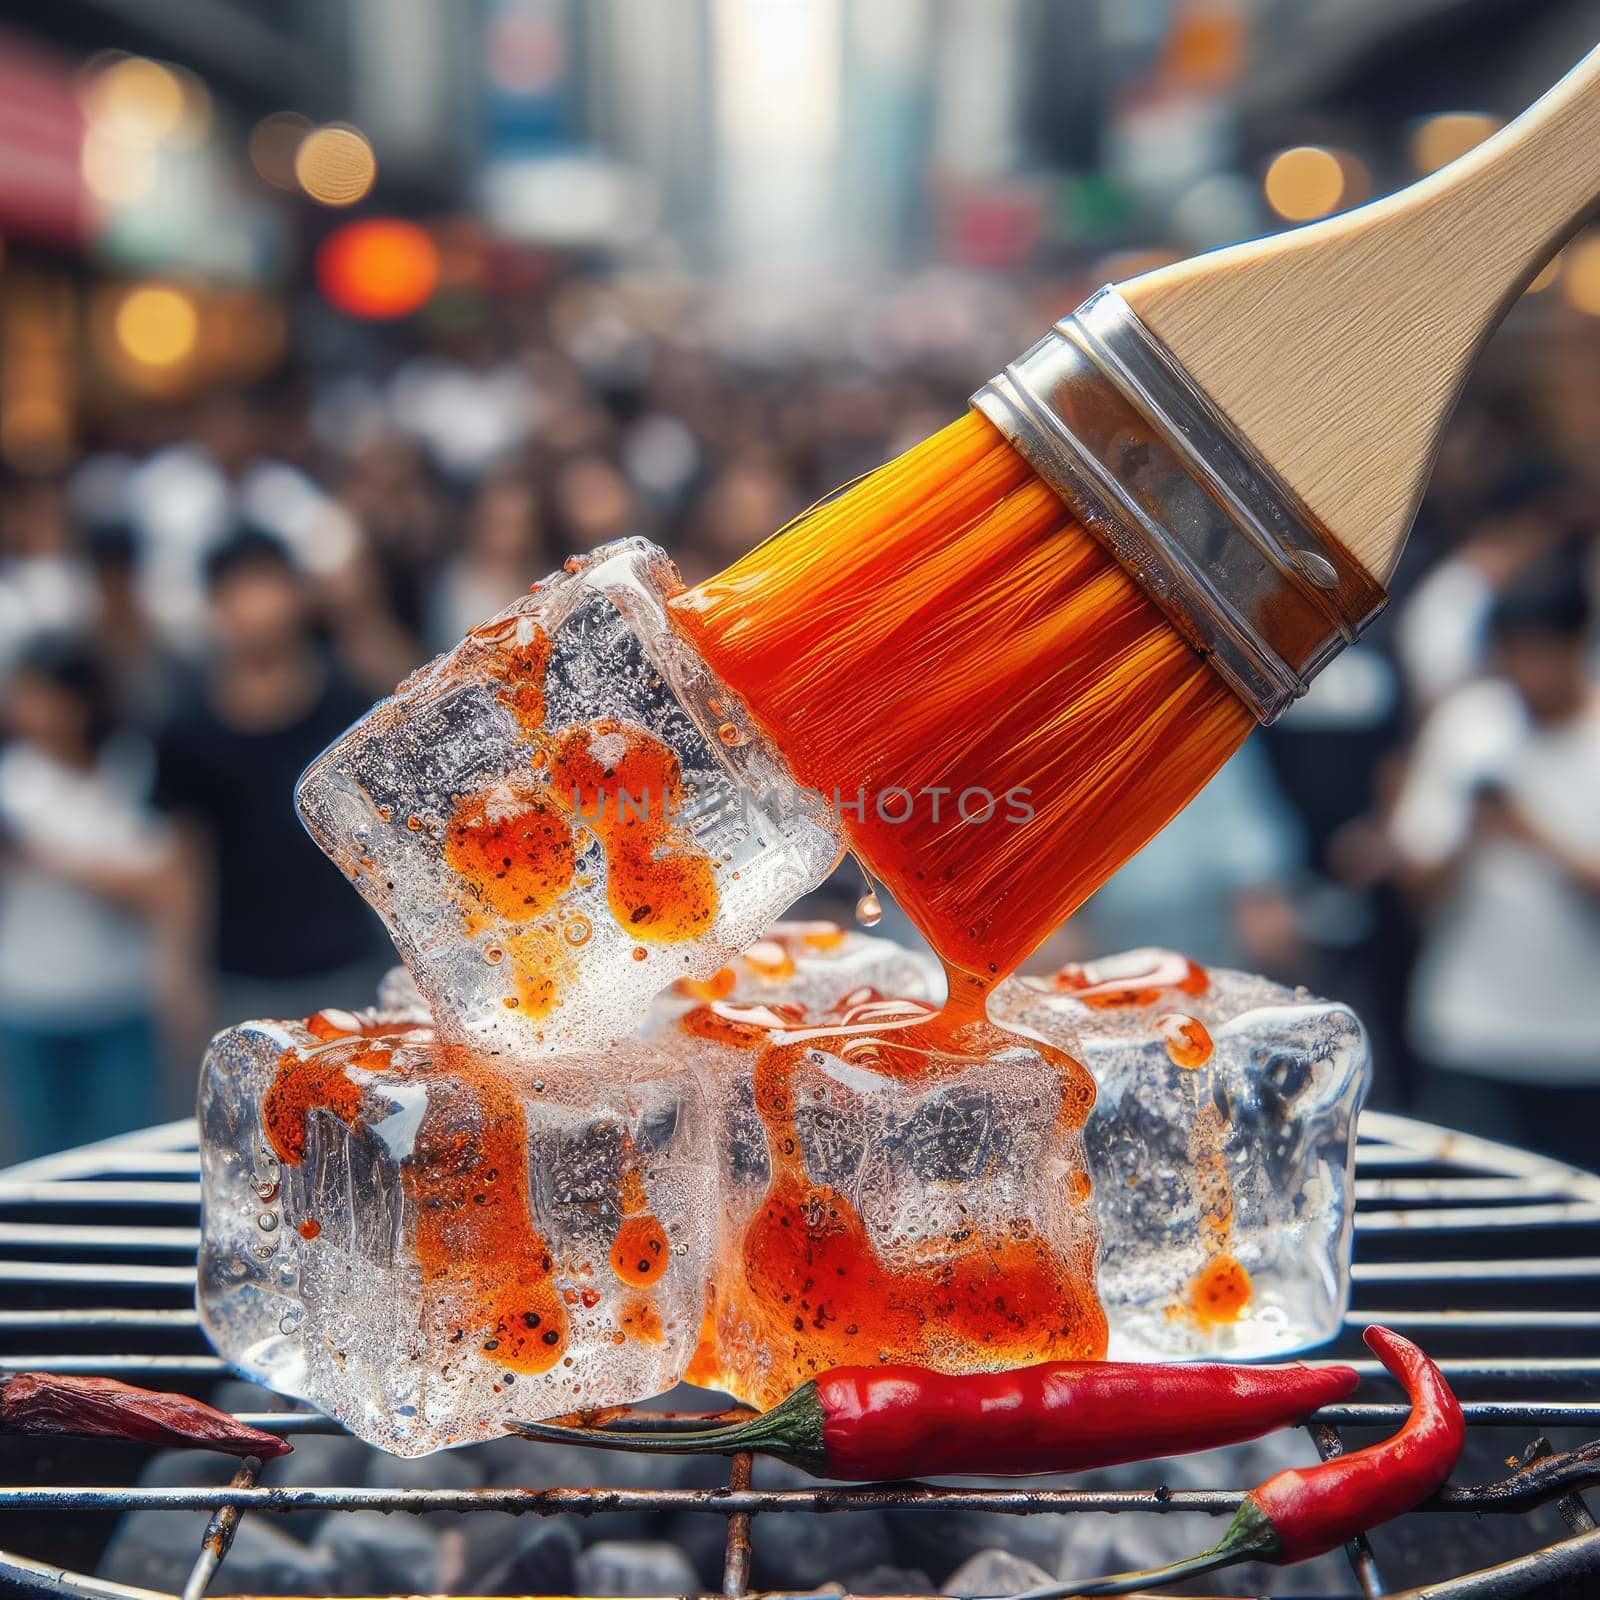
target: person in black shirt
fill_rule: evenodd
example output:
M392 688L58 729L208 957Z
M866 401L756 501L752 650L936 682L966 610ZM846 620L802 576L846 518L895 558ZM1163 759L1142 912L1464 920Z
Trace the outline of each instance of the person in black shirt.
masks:
M370 1005L377 977L394 958L377 920L303 830L292 806L293 786L307 764L367 709L368 696L345 679L315 636L308 585L283 548L267 534L246 531L215 549L205 566L211 650L196 683L158 741L155 802L182 827L194 901L192 1032L258 1017L299 1017L328 1006ZM205 992L208 968L215 987L214 999ZM212 960L203 959L208 930Z

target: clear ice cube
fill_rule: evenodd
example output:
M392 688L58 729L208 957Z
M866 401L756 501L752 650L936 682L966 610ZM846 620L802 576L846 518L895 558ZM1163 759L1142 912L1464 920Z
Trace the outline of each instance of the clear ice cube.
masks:
M900 1360L957 1372L1104 1354L1105 1324L1094 1294L1095 1232L1080 1133L1093 1091L1086 1072L1066 1055L980 1022L951 1031L916 1002L872 1000L830 1014L714 1000L685 1013L659 1035L664 1048L699 1063L711 1079L719 1146L720 1216L706 1327L687 1376L767 1407L801 1382L835 1366Z
M1349 1297L1356 1117L1371 1074L1365 1029L1349 1008L1242 973L1214 968L1208 973L1170 951L1140 950L1036 978L1010 978L989 999L994 1020L1027 1028L1086 1063L1099 1092L1084 1138L1102 1247L1099 1287L1111 1330L1110 1354L1119 1358L1276 1357L1322 1343L1338 1334Z
M317 759L302 778L296 800L308 830L382 916L444 1035L517 1055L601 1047L632 1034L653 995L677 978L708 979L835 865L843 847L830 809L796 783L779 752L671 624L665 605L684 585L667 556L646 541L629 538L574 561L412 676Z
M199 1101L204 1219L199 1281L201 1321L218 1352L252 1378L312 1403L373 1444L406 1456L495 1435L505 1420L648 1398L678 1381L700 1332L716 1202L713 1140L696 1071L638 1043L559 1064L495 1062L403 1020L322 1012L307 1022L250 1022L219 1034L205 1059Z

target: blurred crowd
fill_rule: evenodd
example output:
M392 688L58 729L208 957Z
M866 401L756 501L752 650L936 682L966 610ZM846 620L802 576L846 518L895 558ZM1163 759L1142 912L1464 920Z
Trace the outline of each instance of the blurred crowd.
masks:
M289 797L302 766L398 679L573 553L636 532L666 544L691 583L714 572L816 498L954 417L987 358L944 329L929 352L891 338L849 363L819 351L720 349L687 312L663 318L603 283L579 278L533 299L500 326L447 336L332 381L289 373L256 393L222 393L113 420L64 473L5 480L0 498L0 663L9 678L0 755L0 1163L189 1111L203 1041L225 1022L367 1003L391 953L375 919L299 829ZM1596 1164L1588 1147L1600 1096L1600 703L1592 606L1600 576L1593 493L1547 458L1509 399L1479 391L1458 415L1386 615L1278 726L1250 742L1196 801L1039 954L1043 964L1156 941L1350 1000L1374 1032L1378 1101ZM816 910L843 917L861 889L853 877L819 893ZM1018 331L1045 321L1036 304L1015 306Z

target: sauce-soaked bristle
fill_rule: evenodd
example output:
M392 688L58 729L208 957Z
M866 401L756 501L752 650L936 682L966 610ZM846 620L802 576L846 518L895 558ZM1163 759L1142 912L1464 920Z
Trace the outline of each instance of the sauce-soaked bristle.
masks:
M890 889L948 964L983 987L1013 968L1192 797L1255 726L1250 713L986 420L972 412L675 601L677 620L779 745L802 781L839 806L854 849Z

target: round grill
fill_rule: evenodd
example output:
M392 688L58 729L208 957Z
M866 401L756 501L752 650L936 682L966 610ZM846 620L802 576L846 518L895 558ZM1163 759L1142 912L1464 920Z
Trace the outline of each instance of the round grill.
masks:
M1600 1534L1579 1493L1599 1483L1600 1425L1600 1361L1592 1353L1600 1318L1600 1177L1504 1146L1388 1114L1366 1113L1358 1149L1355 1297L1342 1340L1319 1356L1349 1358L1365 1374L1381 1375L1359 1342L1359 1329L1376 1320L1415 1337L1436 1356L1459 1393L1472 1431L1458 1481L1485 1459L1498 1469L1476 1486L1452 1486L1403 1524L1475 1513L1522 1518L1519 1556L1459 1581L1463 1550L1448 1537L1420 1541L1434 1551L1424 1589L1385 1585L1385 1549L1408 1544L1402 1523L1351 1544L1347 1596L1490 1600L1532 1594L1587 1594L1600 1568ZM193 1309L199 1190L194 1125L186 1120L0 1172L0 1369L108 1375L144 1385L202 1392L229 1370L205 1349ZM734 1457L721 1488L479 1488L263 1487L249 1461L236 1472L219 1456L214 1487L128 1487L104 1483L138 1459L123 1445L86 1448L73 1462L88 1482L0 1485L0 1581L24 1593L149 1599L155 1592L108 1582L13 1551L40 1547L41 1530L83 1529L68 1548L92 1549L109 1515L142 1508L211 1513L183 1595L201 1596L219 1572L242 1512L475 1511L592 1516L685 1509L726 1520L725 1595L745 1595L763 1520L774 1516L887 1508L932 1516L951 1511L995 1514L1159 1512L1195 1521L1195 1549L1209 1540L1202 1515L1232 1514L1248 1484L1169 1490L1152 1462L1147 1489L860 1487L751 1488L751 1459ZM1366 1399L1325 1409L1306 1425L1324 1457L1344 1449L1342 1430L1392 1430L1406 1413L1402 1402ZM314 1413L242 1413L254 1426L289 1435L337 1430ZM706 1420L649 1413L664 1429Z

